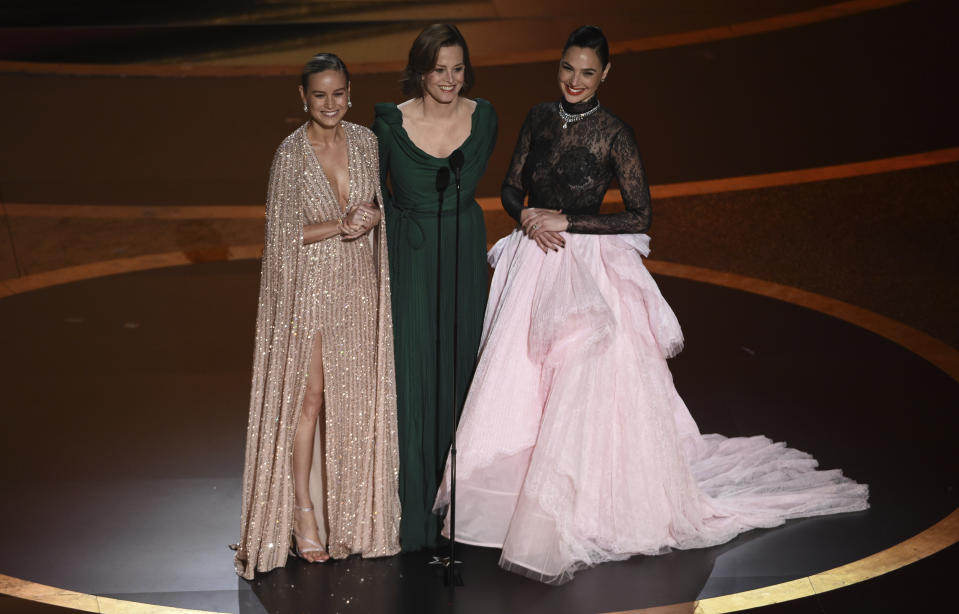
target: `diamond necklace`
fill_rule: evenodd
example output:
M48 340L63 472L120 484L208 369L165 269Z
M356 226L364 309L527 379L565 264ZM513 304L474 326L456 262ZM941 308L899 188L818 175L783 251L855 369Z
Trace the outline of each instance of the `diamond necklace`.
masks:
M578 122L595 113L600 107L599 103L597 102L596 106L582 113L576 114L571 114L565 111L562 105L562 102L557 102L557 107L560 118L564 121L562 128L566 130L568 124Z

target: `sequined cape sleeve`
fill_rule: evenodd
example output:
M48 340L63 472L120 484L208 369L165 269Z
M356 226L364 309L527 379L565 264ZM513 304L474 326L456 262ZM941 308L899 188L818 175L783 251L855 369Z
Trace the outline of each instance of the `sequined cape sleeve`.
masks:
M377 394L379 408L374 426L376 437L385 444L373 460L375 474L388 486L375 493L371 523L371 539L373 543L382 544L374 554L378 556L396 554L400 549L399 537L401 510L398 487L399 469L399 452L396 405L394 346L385 210L384 191L382 187L378 139L372 131L367 131L367 147L364 157L370 166L370 174L377 186L376 195L381 217L373 237L379 282L379 301L377 343Z
M284 564L290 544L289 523L284 512L292 503L292 493L282 476L290 474L289 460L286 445L291 438L291 417L283 415L284 404L275 402L284 380L267 376L273 370L281 369L285 357L280 349L288 346L291 333L292 297L299 252L302 248L302 216L298 206L296 179L302 172L302 165L292 135L284 140L274 155L267 192L266 219L257 319L242 497L241 534L235 561L237 573L250 580L256 569L263 571Z

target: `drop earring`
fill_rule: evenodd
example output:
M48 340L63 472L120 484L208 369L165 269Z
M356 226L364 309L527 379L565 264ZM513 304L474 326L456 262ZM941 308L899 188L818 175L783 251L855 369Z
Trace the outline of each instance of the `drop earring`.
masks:
M308 106L305 102L303 106L303 111L306 112L308 112Z
M352 107L352 103L350 99L348 99L347 106L348 109L351 109Z

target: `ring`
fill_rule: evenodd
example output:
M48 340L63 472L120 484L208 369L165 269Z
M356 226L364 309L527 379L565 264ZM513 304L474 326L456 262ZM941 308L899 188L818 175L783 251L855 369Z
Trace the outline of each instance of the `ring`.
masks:
M534 223L531 227L531 230L535 230L538 226L538 223Z

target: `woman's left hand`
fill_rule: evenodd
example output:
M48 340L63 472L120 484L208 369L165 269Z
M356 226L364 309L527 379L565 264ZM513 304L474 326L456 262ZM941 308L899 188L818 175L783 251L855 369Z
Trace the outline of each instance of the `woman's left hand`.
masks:
M523 231L528 237L533 238L541 231L560 232L566 231L568 227L568 221L566 215L559 211L548 209L533 208L528 210L522 221Z
M350 215L353 226L356 230L343 236L345 240L355 239L365 234L378 224L381 216L379 208L372 204L368 203L361 203L354 208Z

